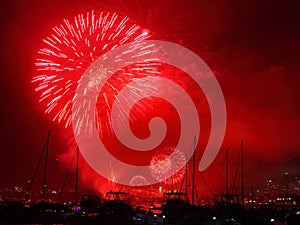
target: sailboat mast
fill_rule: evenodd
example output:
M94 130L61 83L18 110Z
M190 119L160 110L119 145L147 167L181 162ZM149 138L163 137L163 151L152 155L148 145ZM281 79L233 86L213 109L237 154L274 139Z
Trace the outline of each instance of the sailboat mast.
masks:
M229 193L228 180L228 150L226 150L226 200L228 203L228 199L229 195L228 197Z
M76 163L75 176L76 180L75 185L75 205L79 204L78 203L78 163L79 159L78 161L79 157L79 148L77 145L76 158Z
M47 171L48 154L49 146L49 142L50 132L48 129L48 133L46 143L45 150L46 148L45 156L45 160L44 173L43 186L42 197L42 201L45 201L46 187Z
M241 165L242 169L241 167L242 173L242 207L244 207L244 147L243 138L241 141Z
M193 206L195 202L194 202L195 186L195 167L196 151L196 136L194 136L194 152L193 157L192 172L192 204Z
M185 172L185 180L186 192L186 196L188 199L188 160L186 155L186 159Z

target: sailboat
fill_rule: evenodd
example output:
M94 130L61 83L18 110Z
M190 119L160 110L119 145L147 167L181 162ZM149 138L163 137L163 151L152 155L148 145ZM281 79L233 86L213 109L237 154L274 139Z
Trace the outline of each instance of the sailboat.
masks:
M194 152L192 160L192 170L191 201L189 201L187 193L188 191L188 174L187 163L186 166L185 175L180 188L179 192L173 190L168 192L164 193L165 199L164 203L162 205L162 210L164 218L164 222L170 223L181 224L197 225L201 224L205 224L205 222L210 220L211 216L211 211L208 207L198 206L195 203L195 177L196 155L196 137L194 137ZM186 192L182 192L182 186L185 179L186 183Z
M241 157L241 175L242 177L241 198L239 194L229 193L228 180L228 150L226 150L226 194L216 194L215 199L213 220L214 224L219 225L223 224L242 225L250 225L255 224L260 225L264 225L269 224L262 219L262 215L259 215L258 212L252 209L247 211L244 206L244 143L241 139L241 145L240 149Z

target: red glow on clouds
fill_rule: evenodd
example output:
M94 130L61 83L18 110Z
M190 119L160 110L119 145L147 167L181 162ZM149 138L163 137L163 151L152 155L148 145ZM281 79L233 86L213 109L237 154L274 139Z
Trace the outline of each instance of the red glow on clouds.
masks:
M149 137L149 121L155 117L160 117L165 121L168 127L168 131L164 140L157 148L146 152L137 151L126 147L118 140L111 128L108 120L107 113L110 114L111 111L109 107L116 100L114 96L115 90L112 90L110 85L105 85L99 94L97 103L98 117L105 120L101 123L108 125L103 128L100 136L105 145L112 155L122 161L132 165L149 165L151 158L155 155L157 151L166 146L176 146L180 136L180 118L174 107L168 102L161 98L153 97L149 99L144 99L136 103L132 109L130 115L130 127L135 136L142 139ZM187 75L178 69L166 64L161 65L156 67L160 73L156 76L162 76L174 81L182 87L190 96L195 103L198 111L201 125L201 133L197 149L202 154L207 142L210 132L210 113L207 101L199 86ZM117 81L116 77L120 77L121 72L117 72L107 83L113 83L116 90L120 90L126 85L134 79L139 77L138 75ZM124 68L123 73L128 73L132 67ZM172 90L165 89L166 92L172 92ZM193 143L193 137L191 137L191 147ZM102 93L107 93L108 98L106 96Z

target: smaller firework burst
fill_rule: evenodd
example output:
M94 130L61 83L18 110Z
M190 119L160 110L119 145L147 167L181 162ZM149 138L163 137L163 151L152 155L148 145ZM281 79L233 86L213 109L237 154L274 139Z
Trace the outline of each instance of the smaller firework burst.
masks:
M130 184L132 186L146 186L148 183L147 179L144 177L140 175L137 175L135 176L131 179Z
M186 157L182 151L173 146L169 146L171 147L165 147L160 149L156 155L152 157L150 163L151 175L158 181L164 181L165 184L174 184L180 182L184 176L185 173ZM171 175L174 170L178 171L172 177Z

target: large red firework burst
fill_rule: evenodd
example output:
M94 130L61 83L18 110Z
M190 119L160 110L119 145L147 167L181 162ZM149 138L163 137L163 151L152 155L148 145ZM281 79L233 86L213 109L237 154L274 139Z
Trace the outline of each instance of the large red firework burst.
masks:
M44 39L41 47L38 52L38 56L36 60L36 75L32 80L37 86L34 90L40 94L40 100L46 108L44 112L52 115L53 121L64 122L66 127L70 126L72 118L72 106L77 85L83 74L93 61L106 52L126 43L142 41L150 36L148 32L137 25L127 17L118 15L116 13L104 12L96 13L92 11L74 17L72 20L64 19L64 23L52 28L52 33ZM131 79L132 75L123 71L118 77L107 82L107 90L101 93L108 105L108 96L114 96L114 92L118 92L118 88L113 85ZM101 121L97 120L101 128ZM112 92L112 94L107 94L107 92Z

